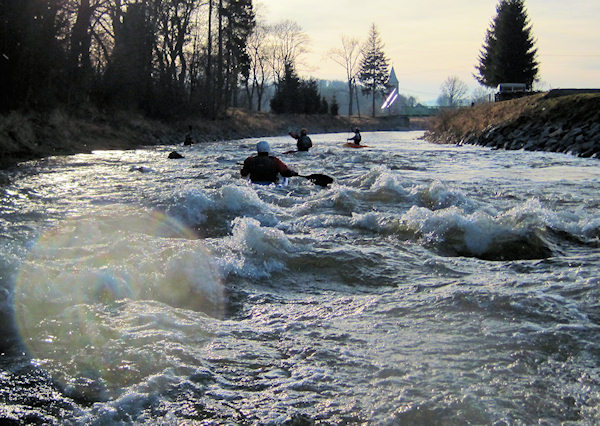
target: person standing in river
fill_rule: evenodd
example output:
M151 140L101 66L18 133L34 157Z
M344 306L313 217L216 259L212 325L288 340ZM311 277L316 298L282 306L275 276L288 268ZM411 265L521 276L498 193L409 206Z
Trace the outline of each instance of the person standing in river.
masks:
M312 142L310 138L307 134L307 129L303 128L300 133L300 135L297 135L299 134L293 132L289 132L289 135L293 137L293 138L297 140L297 149L299 152L302 151L307 151L313 146Z

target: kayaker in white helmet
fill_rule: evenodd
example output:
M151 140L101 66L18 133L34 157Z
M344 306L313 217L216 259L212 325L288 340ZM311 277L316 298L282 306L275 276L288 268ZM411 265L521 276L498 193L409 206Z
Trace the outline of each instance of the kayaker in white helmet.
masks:
M287 177L298 176L297 172L291 169L284 163L276 157L269 155L270 151L270 147L267 141L261 141L256 144L257 155L249 156L244 162L241 172L241 177L247 177L248 175L253 183L274 183L278 181L278 176Z

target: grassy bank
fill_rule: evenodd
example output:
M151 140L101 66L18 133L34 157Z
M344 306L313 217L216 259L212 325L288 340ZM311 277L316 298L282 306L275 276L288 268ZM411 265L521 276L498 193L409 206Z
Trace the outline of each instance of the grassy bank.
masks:
M444 111L430 121L428 130L425 135L425 139L437 143L467 143L499 148L570 152L578 155L587 156L597 155L600 150L600 93L574 93L567 91L553 91L503 102L483 104L455 110Z
M436 116L431 118L425 137L429 141L437 143L458 143L471 135L479 136L488 129L506 123L512 122L522 116L528 115L541 108L539 103L544 98L542 94L496 103L485 103L465 108L443 110Z
M267 113L252 113L241 110L231 110L222 118L217 120L191 119L181 122L165 122L149 119L131 112L103 113L93 110L68 113L63 110L56 110L46 113L26 113L14 112L0 117L0 168L7 168L22 161L50 156L87 152L100 149L132 149L141 146L182 143L189 125L192 125L194 141L198 143L209 141L226 140L284 135L292 130L297 131L304 126L310 133L349 132L351 128L358 126L363 131L386 130L406 130L406 122L398 118L390 117L374 118L368 117L280 115L274 115ZM422 123L417 121L411 125L422 129Z

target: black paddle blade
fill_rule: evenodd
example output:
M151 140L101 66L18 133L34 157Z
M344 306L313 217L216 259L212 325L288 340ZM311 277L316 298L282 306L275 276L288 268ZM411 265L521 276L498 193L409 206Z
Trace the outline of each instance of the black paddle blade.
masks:
M329 176L322 174L313 174L306 176L302 176L309 180L315 184L323 187L327 187L327 185L333 183L334 179Z

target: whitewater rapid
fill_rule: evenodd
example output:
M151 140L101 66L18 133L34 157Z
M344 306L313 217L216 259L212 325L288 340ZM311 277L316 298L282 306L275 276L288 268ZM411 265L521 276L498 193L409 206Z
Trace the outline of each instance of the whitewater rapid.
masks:
M254 186L239 177L240 162L253 153L257 140L241 140L183 146L163 146L56 157L25 163L8 172L10 183L0 187L0 333L0 418L29 423L113 424L117 423L306 424L431 424L596 423L599 419L599 330L600 205L598 160L553 153L503 151L430 144L419 139L423 132L364 132L365 149L343 148L347 134L310 135L315 146L310 153L282 154L295 146L292 138L267 138L275 155L301 174L324 173L335 179L327 189L295 176L286 187ZM186 158L167 159L174 149Z

